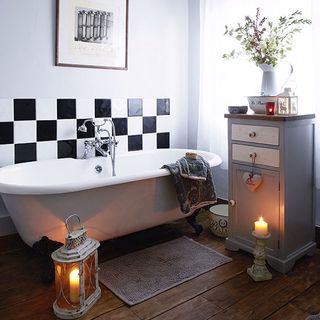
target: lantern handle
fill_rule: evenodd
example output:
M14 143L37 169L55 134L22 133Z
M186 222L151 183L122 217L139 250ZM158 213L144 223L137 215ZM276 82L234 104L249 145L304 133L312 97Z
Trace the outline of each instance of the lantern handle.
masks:
M83 229L83 226L81 225L81 221L79 216L77 214L74 214L70 215L70 216L66 218L65 223L65 225L67 229L69 234L71 233L71 231L69 227L68 223L71 218L76 217L78 220L78 224L79 224L81 229Z

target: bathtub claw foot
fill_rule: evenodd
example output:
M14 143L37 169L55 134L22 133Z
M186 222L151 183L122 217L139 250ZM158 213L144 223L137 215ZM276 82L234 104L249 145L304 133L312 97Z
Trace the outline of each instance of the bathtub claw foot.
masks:
M64 244L61 243L56 241L50 240L47 236L43 236L40 241L35 242L32 247L33 253L36 256L41 257L42 262L41 279L43 283L50 283L54 280L55 276L54 263L51 257L52 252L56 250Z
M200 210L201 209L198 209L190 216L186 218L187 222L193 227L197 236L198 236L202 233L203 229L202 225L198 223L197 224L196 218Z

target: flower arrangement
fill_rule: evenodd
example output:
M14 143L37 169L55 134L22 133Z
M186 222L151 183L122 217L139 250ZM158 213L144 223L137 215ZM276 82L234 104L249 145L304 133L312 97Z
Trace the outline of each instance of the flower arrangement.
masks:
M311 20L309 19L302 18L302 12L298 10L287 16L280 16L277 23L270 21L265 17L260 18L260 11L257 7L255 20L246 15L244 24L238 23L236 27L230 29L226 25L224 34L232 37L239 41L242 48L241 51L232 50L232 51L223 55L223 58L228 59L236 57L243 53L249 56L251 61L255 61L256 65L265 64L275 66L279 61L287 56L288 52L292 50L292 44L294 35L302 30L301 25L311 24Z

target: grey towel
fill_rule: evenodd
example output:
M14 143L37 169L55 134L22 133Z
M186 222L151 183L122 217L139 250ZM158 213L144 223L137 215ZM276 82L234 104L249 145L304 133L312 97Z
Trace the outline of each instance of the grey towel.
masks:
M214 186L213 177L211 171L210 166L206 160L199 156L197 160L190 159L184 157L180 159L175 163L162 166L162 168L167 168L173 177L178 199L180 204L181 211L186 214L191 213L200 208L209 205L216 203L217 200Z
M206 180L207 178L207 170L208 170L203 158L199 156L198 157L197 159L192 159L185 157L184 157L180 159L175 163L178 165L180 174L182 177L197 180Z

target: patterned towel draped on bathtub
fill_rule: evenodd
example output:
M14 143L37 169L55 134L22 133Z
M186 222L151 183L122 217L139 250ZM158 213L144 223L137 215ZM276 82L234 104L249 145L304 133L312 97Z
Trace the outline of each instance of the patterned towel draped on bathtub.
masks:
M207 161L198 155L197 159L192 159L185 157L180 158L176 163L163 165L162 168L168 169L173 177L178 199L180 204L181 211L186 214L191 213L200 208L209 205L216 203L217 200L214 185L213 178L210 167Z

